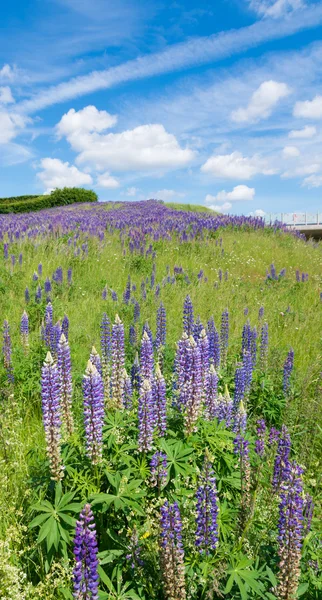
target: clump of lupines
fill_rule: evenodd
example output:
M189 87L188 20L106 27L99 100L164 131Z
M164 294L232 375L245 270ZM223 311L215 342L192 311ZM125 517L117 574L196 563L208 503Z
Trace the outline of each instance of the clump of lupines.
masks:
M133 408L132 407L132 383L131 378L128 374L125 368L124 370L124 378L123 399L123 404L124 408L129 409Z
M21 318L20 327L21 341L23 349L25 354L28 352L29 344L29 322L28 315L26 311L24 311Z
M184 552L182 542L182 523L179 508L176 502L171 506L167 500L161 508L160 525L160 558L162 575L165 597L169 600L185 600L186 596L184 572Z
M300 569L301 549L303 537L303 487L302 476L303 470L295 462L291 462L287 480L282 483L280 493L279 518L278 526L279 534L278 536L280 561L279 566L280 570L278 578L279 581L276 592L279 600L293 600L296 596L300 575Z
M142 339L141 343L140 360L141 373L142 379L146 379L152 382L153 373L154 359L153 352L153 348L151 340L148 335L145 329Z
M184 302L183 311L183 329L185 333L186 333L188 337L193 333L194 318L194 314L193 305L191 299L189 295L187 295Z
M290 380L294 365L294 352L292 348L291 348L288 353L284 364L283 371L283 390L286 395L289 393L290 389Z
M164 306L162 302L161 302L157 311L157 328L155 342L155 346L156 350L158 350L163 347L165 346L166 340L166 311Z
M275 458L272 484L275 491L279 489L283 481L287 479L289 475L290 465L289 459L291 447L291 439L286 426L284 424L283 426L278 440L278 444Z
M76 524L74 543L74 555L76 563L73 572L73 596L75 600L98 600L98 586L99 582L98 567L99 562L97 556L98 552L97 537L94 519L90 504L86 504L80 514L79 519Z
M153 379L152 390L153 401L155 416L155 426L160 436L164 436L166 432L167 423L166 410L166 385L165 380L161 372L159 364L156 365L155 374Z
M256 431L257 435L257 438L255 442L255 451L258 456L263 457L265 453L265 444L266 428L266 424L264 420L260 418L257 422L257 427Z
M264 323L261 329L260 338L260 366L261 370L265 370L267 362L268 354L268 324Z
M227 309L222 313L221 322L220 344L221 348L221 361L224 367L226 365L229 337L229 316L228 309Z
M195 431L196 431L196 423L200 415L202 402L202 374L200 349L191 335L189 339L191 349L190 358L191 362L189 368L189 373L186 398L185 400L184 413L185 432L188 435Z
M218 500L217 495L216 480L209 456L206 455L202 470L199 477L199 485L196 494L196 521L197 525L196 534L196 545L200 552L204 552L208 554L216 548L218 544L218 525L217 521L218 515Z
M96 464L100 462L102 455L102 432L104 417L104 394L102 377L92 363L89 360L87 366L83 380L84 414L84 419L86 446L86 453L92 464Z
M140 452L146 452L152 449L153 443L153 434L155 422L155 415L151 385L150 380L144 379L140 388L138 407L138 448Z
M72 411L72 385L71 362L70 350L69 345L64 333L62 333L58 345L57 360L60 382L60 392L62 415L64 426L65 424L66 431L69 436L73 433L74 427Z
M9 324L6 319L3 324L3 349L2 347L3 355L4 367L7 374L7 378L10 383L14 382L13 368L12 363L12 352L11 343L10 328Z
M111 377L112 385L112 407L120 409L123 405L124 371L125 363L124 334L124 327L122 322L118 315L116 315L115 322L112 327L112 373Z
M218 397L218 376L216 372L215 368L213 364L211 364L207 374L205 390L205 418L211 420L218 416L218 404L219 406Z
M151 480L151 485L157 487L159 492L165 484L167 479L167 455L157 450L153 455L150 461L150 469L151 475L150 482Z
M60 382L59 371L49 351L42 368L41 387L42 404L43 420L47 446L47 451L52 479L59 482L63 476L63 468L60 448L61 438L61 425Z

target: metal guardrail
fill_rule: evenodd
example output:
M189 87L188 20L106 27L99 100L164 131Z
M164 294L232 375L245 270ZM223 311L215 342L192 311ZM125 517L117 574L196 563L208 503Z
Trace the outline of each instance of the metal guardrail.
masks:
M279 221L289 226L293 226L295 227L299 226L314 225L322 225L322 213L309 213L305 212L303 213L267 213L264 217L266 223L274 223L275 221Z

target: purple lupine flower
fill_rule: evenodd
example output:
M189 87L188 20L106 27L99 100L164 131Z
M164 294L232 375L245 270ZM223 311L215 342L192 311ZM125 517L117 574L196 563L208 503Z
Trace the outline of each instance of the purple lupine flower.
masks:
M37 270L40 277L42 276L42 270L43 272L42 263L39 263L38 266Z
M64 333L64 335L67 341L68 341L69 337L69 320L67 315L65 314L62 320L61 329L62 333Z
M21 252L19 255L18 261L20 266L21 266L23 261L23 256Z
M28 303L29 303L30 299L30 295L28 287L26 287L25 290L25 302Z
M226 383L225 388L224 396L220 395L218 401L218 413L217 415L219 422L225 422L226 428L230 427L232 419L233 413L233 401L230 396L227 384Z
M74 425L72 411L72 384L71 361L70 350L69 345L64 333L62 333L58 344L57 353L57 365L59 374L60 386L60 396L62 415L63 421L67 435L71 436L74 430Z
M261 320L263 318L264 314L264 308L262 305L259 309L258 315L258 319Z
M148 321L147 321L143 324L142 331L142 337L145 331L146 332L151 342L151 343L153 347L153 335L150 327Z
M280 436L281 432L275 428L273 427L270 429L268 443L270 447L272 446L279 441Z
M138 407L138 448L139 452L146 452L152 449L153 443L153 433L155 421L155 416L152 393L151 384L149 380L145 378L140 388Z
M278 279L276 272L276 269L274 263L272 263L270 267L270 275L271 279L276 280Z
M141 373L142 379L146 379L152 382L154 361L153 352L153 347L150 339L145 329L142 339L141 344L140 357Z
M184 302L183 311L183 328L184 332L188 335L188 338L193 332L194 316L194 312L193 305L191 299L189 295L187 295Z
M4 243L4 258L5 260L8 259L8 255L9 245L8 243Z
M296 270L296 282L300 282L300 271L298 270Z
M16 262L16 258L15 255L11 255L11 261L12 267L14 267Z
M209 351L210 361L213 361L215 369L219 369L220 365L221 354L220 341L220 337L214 323L213 318L208 322L208 329Z
M253 367L255 367L257 362L257 331L256 326L252 329L251 334L251 349L250 347L251 354L251 358Z
M192 328L192 335L196 342L198 342L199 339L202 331L204 328L199 315L198 316Z
M267 362L268 352L268 324L264 323L261 329L260 340L260 366L261 370L265 370Z
M167 424L166 407L166 385L165 380L161 372L159 365L157 363L156 367L152 385L152 395L154 411L155 423L156 428L158 432L161 437L165 435L166 431Z
M102 455L102 433L104 417L104 396L103 381L101 376L94 365L89 360L87 366L83 380L84 414L85 437L86 443L86 453L92 464L97 464L101 461Z
M3 328L3 345L2 349L3 355L4 365L9 383L14 383L14 379L12 363L12 349L11 344L10 327L8 321L4 319Z
M54 325L52 326L51 335L50 345L51 351L55 359L57 357L58 345L61 335L62 332L61 327L60 321L59 321Z
M246 382L245 369L243 364L239 363L239 367L238 365L235 372L235 387L233 407L234 414L238 409L240 402L244 399L246 388Z
M243 327L242 336L242 354L244 354L244 352L249 351L251 350L251 346L252 332L249 320L248 320Z
M158 298L160 294L161 290L160 284L157 284L155 288L155 298Z
M111 368L112 396L112 404L116 409L121 409L123 405L124 372L125 362L124 333L124 326L118 315L116 315L115 322L112 327L112 364Z
M154 290L155 282L156 266L154 262L153 265L150 281L150 288Z
M279 279L284 277L286 274L286 268L283 268L280 272L278 277Z
M290 470L290 463L289 459L291 447L291 439L286 426L283 424L279 439L275 459L273 476L272 483L274 491L279 490L282 483L284 481L288 478Z
M91 351L89 359L91 363L95 366L100 375L102 376L102 368L101 359L99 354L94 346L93 346Z
M218 376L216 372L213 364L211 364L207 374L205 385L205 419L211 420L218 416L218 409L219 405L218 396Z
M56 270L53 275L53 279L57 284L61 285L63 282L63 270L61 266L59 266Z
M141 297L144 302L146 299L146 292L145 283L143 280L141 283Z
M249 311L248 307L245 307L244 310L244 316L247 316L249 312Z
M129 342L132 346L136 347L137 346L138 338L137 329L134 324L131 324L129 330Z
M165 346L166 340L166 313L165 308L162 302L161 302L157 311L157 328L155 342L155 346L156 350L159 350L160 348Z
M51 293L52 287L51 282L49 278L47 277L44 283L44 290L47 295L50 291Z
M114 302L117 302L118 301L118 297L116 292L115 291L111 289L110 292L111 290L111 297Z
M257 427L256 431L257 435L257 438L255 442L255 450L256 454L262 458L265 454L265 446L266 428L266 424L264 419L260 419L258 420L257 421Z
M236 433L243 434L246 432L247 420L247 414L242 400L241 400L237 409L234 413L233 420L233 425L232 430Z
M42 289L40 285L38 285L35 295L35 300L37 303L41 302L42 296Z
M184 409L186 402L189 383L189 371L191 348L189 339L186 333L184 332L181 339L177 342L177 348L174 365L175 371L175 379L176 397L175 404L180 410Z
M166 500L160 510L160 557L162 576L166 600L186 600L184 565L184 552L182 542L182 523L179 508L177 502L171 505Z
M105 285L102 291L102 292L101 296L103 300L106 300L107 298L108 292L107 285Z
M140 367L138 353L137 351L135 357L133 364L131 368L131 379L133 390L134 388L137 392L139 390L140 384Z
M196 533L196 545L200 553L204 552L208 554L217 548L219 540L218 535L218 501L216 484L216 480L212 466L209 457L206 456L199 478L199 486L196 493L196 522L197 526Z
M284 364L283 371L283 390L285 395L289 395L288 394L290 390L290 380L293 369L294 363L294 352L292 348L291 348L288 353Z
M192 336L189 339L191 349L190 356L191 361L189 367L188 383L186 393L186 398L184 410L184 418L185 430L186 436L197 430L196 423L200 415L202 399L202 380L201 357L200 350Z
M150 468L151 478L150 476L151 485L158 488L159 492L165 486L167 478L168 473L167 472L167 455L157 450L153 455L150 461Z
M125 368L124 371L124 377L123 398L123 404L124 408L130 410L132 407L132 396L133 394L131 377L130 377L127 372Z
M278 580L278 584L276 592L279 599L288 600L295 598L299 583L300 572L301 549L303 538L303 485L302 478L303 470L294 461L290 465L289 474L287 480L281 485L279 511L279 518L278 527L279 533L278 537L279 549L278 553L280 558Z
M253 367L251 351L249 350L250 351L245 351L243 355L243 365L245 376L245 395L249 394L251 387L252 380L253 374Z
M137 323L139 321L140 317L140 305L137 300L136 302L135 300L134 309L134 323Z
M60 382L58 369L49 351L42 368L41 387L42 403L43 421L46 439L50 470L52 478L56 481L60 481L63 476L63 468L60 448L61 438L61 417L60 394Z
M67 272L67 280L69 285L71 285L72 281L72 268L69 268Z
M123 294L123 301L125 304L129 304L131 296L131 279L129 274L128 277L125 290Z
M26 311L24 311L21 318L20 327L21 340L22 346L24 350L24 353L27 353L29 346L29 322L28 315Z
M200 351L201 365L201 370L202 384L205 388L210 362L209 358L209 339L204 328L201 332L199 339L197 343Z
M229 316L228 309L227 309L222 313L221 322L220 342L221 350L221 361L224 366L226 365L228 348L229 336Z
M33 281L38 281L39 278L37 272L34 272L33 275L33 279L32 277Z
M99 582L98 567L99 562L97 556L98 552L97 537L94 519L90 504L85 504L76 523L76 527L74 541L74 554L76 563L73 572L73 598L76 600L98 600L98 586Z
M139 543L138 533L135 526L131 535L129 545L127 546L128 552L126 556L127 561L130 561L132 570L139 566L143 566L144 564L143 560L141 559L141 555L142 549Z

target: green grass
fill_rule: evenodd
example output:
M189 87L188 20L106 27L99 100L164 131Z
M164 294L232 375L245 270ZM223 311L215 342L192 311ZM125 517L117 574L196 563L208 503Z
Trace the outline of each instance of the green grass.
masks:
M175 203L169 202L164 204L171 209L180 211L199 212L205 212L213 214L211 215L217 214L211 208L200 205L184 203Z
M185 296L190 293L196 313L205 324L212 314L219 328L222 311L227 307L230 314L230 357L233 365L240 349L241 330L247 318L258 328L258 309L264 305L264 320L269 322L270 363L275 377L281 377L282 364L291 345L295 353L296 393L288 418L299 455L309 466L307 476L319 482L316 465L321 459L321 441L317 438L302 438L305 427L312 431L321 421L321 401L316 394L316 383L321 370L322 354L321 334L322 328L322 304L319 296L322 289L322 245L304 242L289 235L259 231L255 232L225 230L215 239L179 244L176 240L156 242L156 282L162 282L169 264L172 273L175 265L182 266L192 283L188 286L181 275L175 285L161 286L161 297L167 312L167 353L173 358L176 344L182 333L182 308ZM2 319L8 319L11 328L16 382L14 396L9 398L11 409L2 411L2 427L0 431L0 512L1 516L0 540L9 539L9 550L0 545L0 575L2 558L10 554L9 563L28 570L37 553L36 545L24 530L35 483L31 478L46 453L41 419L40 372L45 353L39 342L39 332L46 302L38 305L32 301L28 307L31 330L29 355L24 357L21 347L19 330L20 318L25 307L24 292L27 285L33 298L38 283L31 281L39 263L43 265L42 283L59 266L63 267L65 280L69 266L73 269L73 285L55 286L53 294L54 320L61 319L66 312L70 320L70 340L75 386L74 409L81 413L81 381L92 346L100 347L100 322L104 310L112 320L117 312L125 324L126 337L133 318L133 305L125 306L122 297L128 274L137 288L136 296L141 304L140 330L146 319L155 332L156 312L159 301L150 289L145 303L140 300L140 282L151 275L153 260L139 255L123 254L118 234L107 235L103 243L90 238L88 257L75 257L73 244L68 247L66 239L48 239L19 242L11 248L11 253L23 255L23 264L14 266L0 258L0 299ZM269 283L265 281L266 270L273 261L278 271L285 267L287 273L284 280ZM100 295L105 285L117 291L118 302L113 302L110 295L105 302ZM295 283L295 269L309 273L309 282ZM169 207L188 210L211 210L204 207L166 203ZM218 269L228 272L228 281L219 282ZM5 391L5 374L1 366L0 385ZM201 268L209 281L199 281L197 275ZM34 590L30 598L55 597L38 595ZM127 345L128 357L133 358L133 350ZM248 317L243 316L246 306L249 311ZM85 241L79 238L78 247ZM9 577L7 569L3 577ZM222 246L217 242L222 237Z

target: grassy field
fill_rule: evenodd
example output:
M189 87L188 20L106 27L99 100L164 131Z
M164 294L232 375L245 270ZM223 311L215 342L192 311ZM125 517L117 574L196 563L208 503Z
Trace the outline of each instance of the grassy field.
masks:
M136 289L132 294L140 302L141 314L137 327L139 338L146 320L155 334L157 308L162 300L167 314L167 339L164 355L164 372L170 397L172 386L172 372L177 342L182 335L182 311L185 298L190 295L195 313L205 326L212 315L219 330L223 311L228 307L230 324L228 366L219 373L221 386L227 383L233 396L236 363L240 361L241 333L247 319L259 331L264 320L269 326L269 359L266 374L258 374L249 403L250 435L254 435L254 421L263 415L268 423L280 428L283 422L290 429L295 459L306 468L304 476L306 487L316 502L314 529L305 564L303 598L318 599L322 593L319 577L307 564L308 560L321 561L321 551L315 541L320 534L322 453L321 416L322 246L280 232L225 229L185 243L179 243L177 239L152 241L156 258L126 251L118 232L106 233L104 241L83 233L69 243L66 235L11 242L9 259L0 258L0 294L1 316L10 323L15 387L8 385L5 369L1 365L0 492L0 597L5 599L70 598L72 556L69 543L67 553L56 552L51 565L46 564L46 548L37 538L37 528L28 528L36 513L32 507L40 500L52 498L53 490L49 477L41 410L40 369L47 353L39 334L46 306L46 293L38 303L34 299L37 288L61 266L64 274L63 285L54 284L51 294L55 322L66 314L70 321L69 338L74 386L73 407L77 427L70 447L78 449L82 442L82 379L93 344L100 352L100 322L104 311L113 322L117 312L125 326L126 367L129 372L137 349L129 344L129 328L133 321L133 304L124 305L123 296L129 274ZM228 569L228 559L219 554L212 566L221 591L229 598L275 598L264 578L247 587L246 597L236 583L228 590L223 572ZM101 598L138 598L142 599L163 598L162 592L152 592L140 570L134 574L124 566L123 577L136 595L101 592ZM73 490L80 502L101 489L94 472L92 480L87 468L71 476L72 467L64 480L64 491ZM205 579L205 564L193 567L195 558L191 549L185 575L191 583L189 598L222 597L211 586L204 590L194 582L193 570ZM260 556L260 565L244 568L257 570L264 563L263 554L254 550L262 535L268 537L261 526L242 543L244 555L251 561ZM283 400L282 387L283 365L291 346L294 351L294 369L290 396ZM231 533L236 512L226 514L229 524L222 543L226 553L241 551L237 536ZM20 319L25 308L28 312L30 331L29 353L24 354L20 337ZM148 284L146 301L141 299L141 282L151 278L154 263L159 295ZM266 280L266 272L273 262L279 273L285 267L286 275L277 281ZM236 491L226 489L220 502L237 506ZM168 203L171 209L195 211L201 207ZM165 282L168 272L173 278L174 267L182 267L173 284ZM106 561L106 571L111 579L116 558ZM296 269L309 275L308 281L296 282ZM103 469L112 471L111 458L107 456ZM72 268L72 284L68 285L66 278L68 268ZM42 266L42 275L34 282L39 262ZM25 287L30 291L30 303L25 302ZM101 296L106 285L109 291L105 300ZM264 307L264 318L259 320L259 308ZM110 289L116 292L118 300L113 302ZM131 422L137 418L135 410L131 414ZM15 266L10 259L10 255L16 255ZM170 492L171 499L179 496L176 492ZM114 423L116 435L122 430ZM140 531L145 529L140 516ZM150 556L148 569L153 572ZM17 262L22 252L22 266ZM276 556L269 564L272 569ZM104 540L105 548L112 547Z

